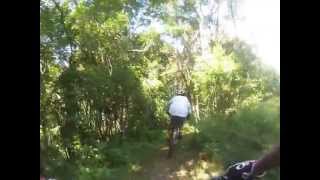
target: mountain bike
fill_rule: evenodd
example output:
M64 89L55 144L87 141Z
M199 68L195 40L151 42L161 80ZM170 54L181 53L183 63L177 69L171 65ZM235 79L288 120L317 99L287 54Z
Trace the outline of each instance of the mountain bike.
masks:
M178 117L171 116L171 122L169 126L169 133L168 144L169 148L168 153L168 158L171 158L174 152L179 139L181 139L181 131L180 133L183 124L184 118Z

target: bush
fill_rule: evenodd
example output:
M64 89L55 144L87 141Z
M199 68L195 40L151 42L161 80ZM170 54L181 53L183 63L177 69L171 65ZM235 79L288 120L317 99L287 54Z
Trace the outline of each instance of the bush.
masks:
M94 145L80 144L77 146L78 156L79 158L75 161L69 161L63 156L63 152L57 151L54 148L50 156L50 160L43 166L43 170L46 176L56 178L60 180L88 180L121 179L128 179L130 173L135 172L140 170L140 164L145 160L151 157L159 148L164 142L165 133L161 130L146 130L140 134L140 138L133 137L129 137L125 139L115 138L109 142L99 142Z
M238 161L242 161L246 160L259 158L264 152L269 150L273 144L279 142L279 129L280 125L279 108L279 98L273 98L254 107L241 110L232 117L228 119L220 118L222 116L216 115L211 115L199 123L199 132L193 143L197 145L200 149L208 154L209 158L217 160L224 164L225 167ZM274 172L269 175L274 177L278 175L278 174Z

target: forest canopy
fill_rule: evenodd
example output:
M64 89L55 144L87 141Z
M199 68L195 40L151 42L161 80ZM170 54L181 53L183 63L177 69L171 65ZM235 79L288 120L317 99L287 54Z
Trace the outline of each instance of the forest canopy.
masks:
M239 38L230 37L224 33L223 21L238 21L237 9L242 6L239 0L63 0L40 0L40 170L44 175L61 179L129 179L130 175L140 172L146 159L152 159L153 153L166 144L166 127L170 120L166 112L166 105L177 89L184 89L192 105L192 117L183 131L190 132L191 138L185 142L187 151L205 153L210 157L208 162L214 162L225 167L235 160L255 159L279 140L280 76L273 68L263 63L249 44ZM272 179L280 176L277 171L266 177ZM153 25L156 21L160 25L156 29ZM136 179L143 179L137 175Z

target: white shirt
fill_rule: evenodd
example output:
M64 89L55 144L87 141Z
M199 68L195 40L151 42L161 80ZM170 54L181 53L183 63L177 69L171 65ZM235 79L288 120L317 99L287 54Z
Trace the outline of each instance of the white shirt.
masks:
M188 114L191 114L191 106L189 101L186 96L174 96L169 102L169 113L173 116L175 116L184 117L184 118L188 116Z

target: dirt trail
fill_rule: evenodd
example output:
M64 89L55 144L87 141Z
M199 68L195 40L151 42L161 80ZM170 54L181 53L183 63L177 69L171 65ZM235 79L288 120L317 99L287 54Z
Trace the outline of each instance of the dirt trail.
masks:
M167 146L163 145L159 150L159 151L155 153L153 157L142 164L141 170L132 176L131 179L136 180L136 179L147 180L206 180L210 179L210 175L213 176L217 174L218 166L211 162L206 161L200 158L199 152L187 150L186 147L186 142L191 139L185 138L177 144L179 146L174 155L171 159L167 159L166 156L168 151Z

